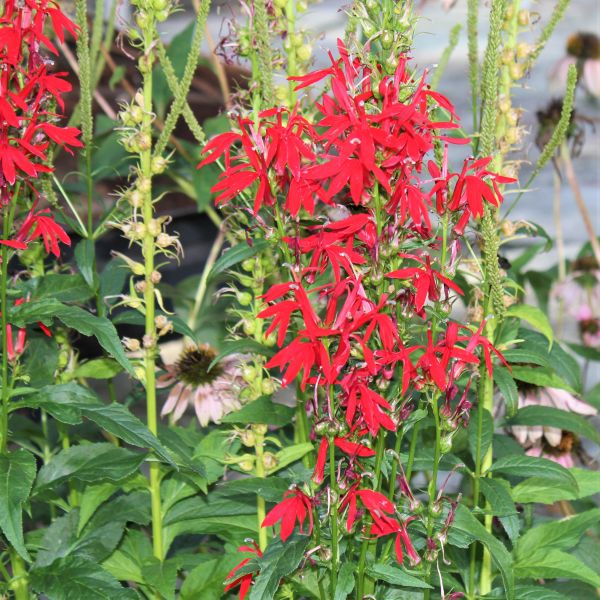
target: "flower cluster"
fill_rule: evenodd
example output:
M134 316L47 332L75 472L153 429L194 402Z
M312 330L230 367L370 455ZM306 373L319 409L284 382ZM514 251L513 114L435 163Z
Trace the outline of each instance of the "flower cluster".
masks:
M453 432L468 419L470 381L483 361L491 375L493 357L503 358L482 333L484 322L473 327L451 321L452 303L464 293L455 278L461 249L460 239L470 219L482 217L485 205L499 206L502 201L500 185L513 181L488 170L490 159L467 159L459 172L451 172L448 163L448 145L469 141L451 134L460 127L452 103L411 72L408 58L401 55L394 73L390 76L354 57L338 42L339 57L329 67L294 79L300 90L327 79L331 90L315 104L320 115L314 124L294 110L272 109L261 112L256 120L239 119L239 131L219 135L205 146L202 166L224 156L224 170L215 188L218 204L250 209L267 237L279 237L289 274L288 280L276 282L261 297L267 306L257 316L269 322L266 335L276 335L279 350L265 365L267 369L281 369L283 387L298 379L304 395L310 389L306 403L319 449L311 485L294 489L265 517L264 527L281 520L281 537L285 542L297 520L301 525L308 517L310 534L313 521L328 509L330 522L345 512L347 533L357 529L376 538L394 535L397 558L402 563L405 552L413 566L421 560L411 541L407 526L418 517L403 512L404 500L414 500L407 483L397 500L394 481L389 496L381 491L381 472L373 478L365 477L374 467L380 470L387 431L398 435L418 400L436 406L443 397L442 426L450 445ZM428 526L428 556L435 556L439 539ZM339 449L343 458L330 462L327 494L323 488L327 462ZM337 546L337 525L331 529L332 546ZM460 386L464 390L458 403L452 404ZM378 453L371 448L378 439Z

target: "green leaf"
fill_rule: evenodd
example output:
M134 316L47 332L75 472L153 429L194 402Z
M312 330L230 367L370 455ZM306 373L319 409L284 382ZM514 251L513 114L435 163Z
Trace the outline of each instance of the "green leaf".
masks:
M426 589L432 589L431 585L419 578L413 576L400 569L387 564L376 564L367 568L367 573L375 579L381 580L394 585L398 585L406 587L412 587Z
M113 403L109 405L95 404L77 406L84 416L97 424L108 432L118 437L127 443L142 448L150 448L161 458L172 466L177 467L168 451L140 420L129 411L124 405Z
M85 281L92 290L96 289L98 285L95 279L95 271L94 267L95 263L95 246L93 240L89 239L82 239L77 245L74 252L76 264Z
M284 447L283 449L276 453L277 463L275 467L268 470L268 474L271 474L301 459L305 455L313 450L313 445L307 442L306 443L302 443Z
M31 587L38 592L43 594L50 600L135 600L140 598L134 590L125 588L111 575L96 564L90 561L75 557L67 557L59 559L50 565L42 568L31 570L30 575Z
M536 476L550 479L567 487L575 491L578 487L575 479L569 470L550 460L543 458L524 455L518 455L516 456L506 456L495 461L489 469L490 472L501 473L509 476L524 477Z
M536 307L524 304L517 304L510 306L507 310L507 316L515 317L526 321L546 337L550 346L552 346L553 340L553 330L548 318L543 311Z
M514 487L511 492L514 501L520 503L535 503L552 504L560 500L577 500L591 496L600 492L600 472L577 468L571 468L569 471L576 481L578 487L576 490L568 489L558 486L551 480L545 479L542 477L533 477L525 480Z
M239 495L258 494L268 502L279 502L285 493L289 488L291 481L280 477L267 478L263 477L249 477L247 478L233 480L217 484L213 489L211 493L212 499L220 496L229 497Z
M567 343L568 347L581 357L591 361L595 361L596 362L600 361L600 350L589 346L581 345L583 344Z
M25 407L44 410L62 423L73 425L81 423L82 417L79 406L99 402L96 394L90 389L75 383L71 382L66 384L50 385L44 387L34 393L28 394L10 406L14 410Z
M215 559L203 561L186 575L180 590L180 600L222 600L223 594L224 580L231 571L240 561L240 555L236 554L224 554Z
M208 367L208 371L209 371L224 358L232 354L241 353L250 353L270 357L274 355L276 351L256 341L249 338L242 338L242 339L224 342L221 347L221 351L212 361Z
M175 596L175 588L177 577L177 566L176 559L172 559L161 561L154 556L147 559L142 565L142 574L144 582L151 588L157 592L160 598L167 600L174 600Z
M29 378L29 385L34 388L38 388L53 383L55 380L54 374L58 366L58 347L55 340L44 335L32 335L28 334L29 343L27 347L21 363L25 372Z
M339 569L337 583L333 600L346 600L349 594L353 591L355 584L355 580L354 576L355 568L354 564L350 562L344 562Z
M75 370L69 373L69 376L73 379L83 378L100 379L110 379L114 377L124 369L115 360L108 358L99 358L90 360L77 366Z
M517 514L515 504L510 494L509 487L507 483L499 479L481 478L480 483L482 492L490 505L494 516L507 516Z
M541 387L547 387L563 389L576 394L576 390L569 385L562 377L551 368L547 367L523 365L513 365L511 371L514 379Z
M551 368L572 388L576 390L581 390L581 369L577 361L567 352L563 348L560 343L555 342L549 351L547 340L543 335L535 331L521 328L518 332L517 337L522 340L520 348L531 352L535 352L540 356L546 356L548 361L546 365Z
M31 292L31 298L35 301L39 301L45 299L53 299L60 302L84 302L93 296L93 291L80 274L69 274L47 273L43 277L31 279L25 289Z
M518 410L518 389L513 377L507 367L495 366L493 374L494 376L494 381L504 400L507 410L508 415L511 416Z
M485 527L474 517L464 505L460 504L456 508L455 519L450 530L451 536L457 532L468 538L482 542L487 548L494 563L500 571L504 585L507 600L514 600L514 580L512 558L510 554L502 543L487 531Z
M84 482L119 481L135 472L145 459L145 454L131 451L108 443L98 443L71 447L60 452L48 463L41 468L38 474L33 493L39 494L59 485L72 478Z
M153 551L152 546L149 540L143 532L133 529L128 529L117 549L106 559L102 563L103 568L118 580L135 582L139 584L143 584L142 566L145 561L153 556Z
M115 358L130 374L134 374L133 368L125 353L113 324L107 318L95 316L76 306L68 306L52 299L47 300L30 302L12 308L9 315L9 321L18 327L24 327L30 323L41 321L46 325L51 325L55 317L66 325L81 334L89 336L93 335L108 354Z
M0 455L0 528L9 542L24 560L30 560L23 538L22 513L23 505L28 499L36 473L36 462L34 456L23 448L11 453Z
M298 566L304 555L305 548L310 540L308 536L295 535L282 544L280 538L269 544L262 557L258 559L260 571L250 591L249 600L272 600L279 587L280 580L294 571Z
M115 493L119 489L118 486L110 482L107 482L98 484L86 486L84 491L80 498L79 517L77 529L77 535L80 534L83 528L99 507Z
M520 585L516 587L516 600L570 600L562 594L543 585L535 585L537 586L529 585Z
M110 299L121 293L127 279L129 272L123 260L119 258L114 258L109 261L100 275L99 286L99 294L106 302L116 303L116 298Z
M242 424L265 424L278 426L282 426L291 422L294 414L294 409L284 405L272 402L270 396L262 396L255 400L250 402L237 411L228 414L222 417L221 422L225 423Z
M589 584L597 588L600 587L600 575L591 569L582 562L573 556L556 548L545 549L541 548L538 552L527 557L525 562L519 562L515 564L515 576L519 579L555 579L560 578L575 579Z
M518 411L513 418L510 419L509 425L519 425L532 426L541 425L560 429L570 431L587 438L597 444L600 444L600 433L590 421L578 414L553 407L545 406L526 406Z
M596 508L560 520L548 522L531 529L521 536L515 548L515 554L521 564L527 564L528 557L534 554L541 549L557 548L562 550L574 547L587 529L597 525L600 520L600 508Z
M492 416L487 409L482 409L483 411L481 443L481 452L480 456L484 456L492 442L494 425ZM468 436L470 451L474 460L476 462L478 430L478 413L479 407L473 410L473 414L469 421L468 430Z
M235 246L226 249L215 263L209 275L209 281L226 270L239 263L258 254L269 246L269 242L264 239L253 240L252 245L245 241L241 242Z

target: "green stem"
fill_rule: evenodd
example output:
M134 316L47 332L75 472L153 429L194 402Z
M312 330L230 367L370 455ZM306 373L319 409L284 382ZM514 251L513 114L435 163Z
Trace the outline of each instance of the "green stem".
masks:
M331 526L332 548L330 591L331 598L333 598L337 584L337 578L339 561L338 516L338 510L337 487L335 463L335 446L333 438L329 438L329 462L330 490L333 495L331 506Z
M258 526L259 548L263 553L267 546L267 528L262 526L262 522L264 521L266 514L266 508L265 499L261 496L257 494L257 520ZM259 426L254 428L256 439L255 445L256 463L255 467L256 477L265 478L264 457L264 435L257 430Z
M427 537L430 538L432 537L435 525L435 518L434 507L437 497L437 481L439 469L439 464L441 456L441 433L438 401L438 397L433 397L431 403L435 426L435 442L433 463L432 476L429 486L428 492L429 498L428 506L427 529ZM431 571L432 563L428 562L426 571L428 584L431 584ZM424 593L424 600L430 600L430 588L427 588Z
M287 23L287 35L288 37L295 33L296 17L296 4L295 0L287 0L286 10L285 8ZM297 75L296 50L293 44L289 44L289 48L286 52L287 56L287 73L288 77ZM295 90L296 82L292 81L288 81L289 89L289 108L292 109L296 103L296 92Z
M0 424L0 453L6 454L8 449L8 422L9 404L11 384L9 383L8 346L8 333L7 329L8 321L8 308L7 295L8 277L9 247L3 244L1 250L0 254L2 262L0 269L0 305L2 334L2 406ZM4 216L3 223L3 239L10 239L16 204L20 189L20 184L17 184L10 202L10 206Z
M144 280L145 336L147 340L155 340L156 335L155 318L155 301L154 266L155 241L150 225L154 216L152 186L152 148L149 142L140 154L140 168L141 176L147 179L150 183L144 191L142 214L145 230L142 247L144 262ZM153 26L149 25L144 32L144 56L140 59L142 63L144 113L140 131L151 141L153 112L152 95L152 70ZM153 461L149 464L151 504L153 555L162 562L164 554L162 535L162 518L160 484L161 480L160 465L159 461ZM147 421L148 429L156 436L158 432L156 388L156 351L153 343L150 347L145 349L144 358Z
M12 549L10 553L10 558L13 575L10 585L10 588L14 593L15 600L29 600L29 597L27 571L23 559Z

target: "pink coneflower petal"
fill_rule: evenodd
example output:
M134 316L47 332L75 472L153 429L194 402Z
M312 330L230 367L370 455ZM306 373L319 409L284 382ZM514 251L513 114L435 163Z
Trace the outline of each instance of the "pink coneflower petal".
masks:
M584 85L589 94L597 98L600 98L600 60L596 59L589 59L584 61L583 70L583 77L582 77Z

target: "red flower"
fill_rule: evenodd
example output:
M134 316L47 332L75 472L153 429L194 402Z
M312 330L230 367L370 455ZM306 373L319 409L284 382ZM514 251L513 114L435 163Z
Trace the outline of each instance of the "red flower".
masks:
M371 457L376 455L375 451L362 444L350 441L346 438L335 437L334 440L334 445L352 458L361 457ZM329 442L327 438L323 437L320 443L317 455L317 459L313 473L312 480L318 484L322 483L324 479L324 470L327 459L327 454L329 447Z
M285 491L284 500L277 504L266 516L261 525L261 527L273 526L276 522L281 521L280 535L283 542L290 536L294 528L296 520L299 524L301 533L303 524L308 515L309 521L309 528L308 535L312 533L313 526L312 503L312 499L298 489Z
M419 556L416 552L407 532L406 525L416 517L410 517L404 521L390 517L386 515L383 515L372 523L370 534L379 537L392 534L396 534L395 543L395 550L398 563L402 565L404 556L402 546L403 544L409 559L411 566L417 565L421 560Z
M245 558L237 566L233 568L226 578L226 581L233 578L233 580L225 586L224 591L229 591L239 585L239 600L244 600L245 597L251 585L254 576L256 572L247 573L238 577L235 577L237 571L250 562L251 558ZM251 553L259 557L262 557L262 553L258 546L254 541L252 546L240 546L237 551Z
M440 294L438 288L438 282L463 296L462 290L452 281L431 267L431 260L428 255L424 261L417 256L406 254L400 254L401 257L413 259L422 265L422 267L412 267L404 268L388 273L386 277L397 279L410 279L412 284L416 290L415 305L416 311L420 311L427 300L436 301L440 300Z
M350 532L357 518L358 509L357 508L357 500L360 500L363 505L370 515L374 522L381 520L387 513L392 514L396 511L393 504L386 496L379 492L367 489L358 489L356 483L345 495L340 504L340 510L344 510L348 505L348 512L346 525L348 533Z
M37 238L42 238L46 252L51 252L58 258L60 254L59 241L70 247L71 242L69 237L62 227L56 223L52 216L49 216L50 210L46 208L35 213L35 204L30 210L19 230L17 236L17 240L23 242L30 242Z

